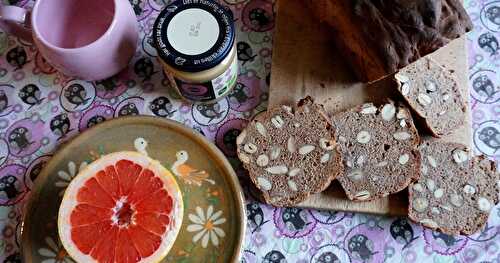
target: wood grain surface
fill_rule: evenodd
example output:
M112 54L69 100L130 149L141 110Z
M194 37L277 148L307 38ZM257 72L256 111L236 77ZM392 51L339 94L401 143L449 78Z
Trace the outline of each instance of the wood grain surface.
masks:
M402 100L398 96L394 82L389 78L376 83L368 85L358 82L345 61L344 57L335 50L332 40L333 34L326 25L322 25L312 14L301 0L279 0L277 4L277 19L274 36L273 58L269 102L269 107L286 103L290 104L310 94L317 102L323 104L329 114L348 109L359 104L370 102L380 103L389 98L397 100ZM392 215L407 215L407 201L406 191L381 199L369 202L352 202L347 199L339 184L336 180L325 192L313 196L297 206L301 207ZM431 55L439 63L456 72L464 97L469 98L467 73L466 40L463 36ZM470 110L465 126L442 140L465 143L470 146L471 138Z

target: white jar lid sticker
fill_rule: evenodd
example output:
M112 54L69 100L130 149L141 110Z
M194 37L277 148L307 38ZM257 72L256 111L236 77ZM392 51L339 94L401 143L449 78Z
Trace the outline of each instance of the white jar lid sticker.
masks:
M182 11L175 15L170 22L167 28L167 37L169 42L174 49L183 54L193 56L205 53L213 47L216 43L220 33L219 25L215 17L205 10L198 8L191 8Z

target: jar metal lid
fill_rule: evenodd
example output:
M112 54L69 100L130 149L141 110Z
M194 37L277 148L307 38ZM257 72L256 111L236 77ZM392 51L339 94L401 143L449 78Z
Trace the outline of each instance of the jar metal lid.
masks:
M232 12L218 3L212 0L178 0L169 5L160 13L155 22L153 30L153 41L156 48L161 59L170 66L180 71L193 72L197 72L209 69L218 65L230 52L235 40L235 33Z

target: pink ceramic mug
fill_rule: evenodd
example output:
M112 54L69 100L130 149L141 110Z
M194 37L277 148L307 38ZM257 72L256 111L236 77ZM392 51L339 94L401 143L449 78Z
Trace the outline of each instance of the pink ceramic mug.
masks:
M39 49L41 53L53 66L66 75L87 80L101 80L112 76L127 66L137 47L138 29L136 17L128 0L37 0L31 12L21 7L0 5L0 26L6 31L26 40L32 39Z

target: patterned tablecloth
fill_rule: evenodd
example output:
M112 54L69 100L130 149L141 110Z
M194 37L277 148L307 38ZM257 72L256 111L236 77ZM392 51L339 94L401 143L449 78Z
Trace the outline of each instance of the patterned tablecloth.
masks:
M196 106L181 101L168 85L148 36L157 14L170 0L131 0L141 28L139 47L128 68L114 78L98 82L88 82L70 79L58 73L44 61L34 46L0 32L0 258L4 262L20 262L19 255L20 239L18 235L23 209L41 165L52 155L59 145L70 140L88 127L111 118L134 114L155 115L176 120L197 130L215 143L228 156L240 175L244 174L235 158L233 136L245 125L250 117L266 109L271 65L273 28L275 19L272 0L219 0L233 10L237 26L238 56L241 70L238 81L238 88L226 98L214 105ZM247 195L248 228L242 258L244 262L500 262L500 207L493 208L487 227L480 233L470 236L449 236L437 233L408 222L406 218L392 218L360 214L283 208L275 208L257 203ZM500 143L495 136L500 131L500 0L467 0L465 5L475 25L474 31L468 35L470 94L473 108L474 149L477 154L481 153L500 160ZM80 104L69 100L69 84L79 82L85 89L85 97ZM26 0L1 0L21 6L30 6L33 2ZM10 177L6 174L13 167L21 167L24 173ZM56 254L49 251L39 251L46 254L47 262L56 262ZM293 225L294 231L284 226L284 220ZM69 129L64 129L64 123L70 123Z

